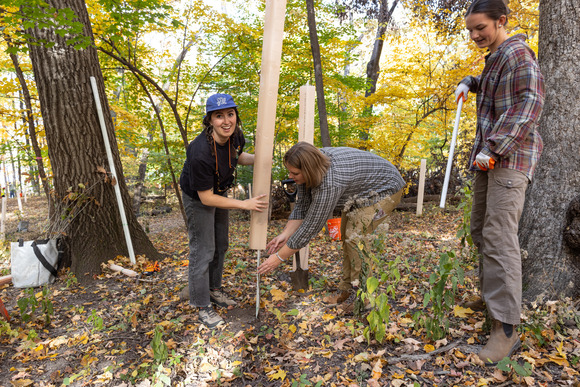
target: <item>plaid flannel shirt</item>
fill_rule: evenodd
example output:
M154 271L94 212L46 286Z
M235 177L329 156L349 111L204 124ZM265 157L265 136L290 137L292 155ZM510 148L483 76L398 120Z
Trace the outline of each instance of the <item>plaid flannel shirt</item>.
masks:
M405 182L393 164L377 155L357 149L343 147L323 148L321 150L330 160L330 165L320 185L311 189L307 189L304 184L298 185L297 190L298 199L294 209L288 220L303 220L302 224L288 240L286 245L293 249L298 249L307 245L311 239L315 237L325 224L327 219L331 216L335 208L346 210L373 205L380 200L397 192L405 186Z
M533 52L525 42L526 35L519 34L509 38L499 46L495 52L486 56L486 64L480 77L468 77L462 81L470 87L470 91L477 93L477 126L475 142L471 154L469 164L471 170L478 170L473 164L478 153L482 152L496 160L495 167L514 169L523 173L531 180L536 165L543 147L543 143L537 128L544 101L544 80Z

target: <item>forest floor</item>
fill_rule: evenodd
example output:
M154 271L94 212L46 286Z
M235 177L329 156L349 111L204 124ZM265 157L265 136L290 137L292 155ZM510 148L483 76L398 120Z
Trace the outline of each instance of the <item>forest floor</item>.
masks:
M382 315L367 310L361 317L342 314L339 308L323 305L322 298L337 284L341 271L340 244L323 232L310 245L309 290L301 292L291 290L290 264L261 279L261 308L256 319L256 251L248 249L249 217L233 210L230 219L230 246L224 273L224 290L239 302L236 308L218 310L227 323L212 331L199 324L196 309L179 300L178 293L187 281L187 233L179 211L139 218L154 244L165 257L160 263L160 271L137 280L105 269L84 286L65 268L53 284L29 291L8 285L0 286L0 295L10 315L10 323L0 316L0 386L215 386L504 386L518 384L532 386L580 386L580 300L555 299L525 304L519 331L523 349L497 367L485 367L475 355L486 341L488 330L484 315L458 306L476 292L474 255L461 246L456 234L464 219L461 211L453 207L443 211L429 204L420 218L412 212L394 211L387 230L376 236L377 250L369 253L377 259L378 282L368 284L378 287L371 295L385 294L378 301ZM16 199L8 199L7 241L38 237L47 217L46 204L41 198L30 198L25 205L25 218L31 223L29 233L17 233ZM10 274L10 254L7 242L0 250L0 276ZM281 230L284 220L272 220L269 238ZM131 267L126 257L110 257L116 264ZM148 262L140 256L134 270L142 272ZM29 321L25 321L19 306L28 306ZM451 284L458 281L456 293ZM33 313L30 305L38 305ZM424 301L429 293L431 302Z

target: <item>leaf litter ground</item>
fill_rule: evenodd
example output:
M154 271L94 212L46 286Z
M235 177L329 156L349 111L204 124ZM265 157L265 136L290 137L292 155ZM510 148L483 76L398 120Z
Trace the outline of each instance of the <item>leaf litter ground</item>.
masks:
M187 280L187 233L179 212L140 218L152 241L165 256L159 272L135 280L105 268L89 285L82 286L66 270L47 290L44 299L52 304L54 312L43 312L39 307L28 322L22 321L17 301L34 297L42 304L42 288L34 289L34 295L8 285L0 286L0 296L11 316L11 323L0 322L0 386L93 386L167 385L206 386L220 385L231 386L463 386L500 385L578 386L580 351L580 317L578 300L548 300L526 304L520 332L524 347L512 358L517 364L507 371L484 367L475 356L485 341L487 333L483 314L456 307L448 312L451 327L445 338L433 342L417 324L414 315L431 315L430 306L423 307L423 295L429 286L429 277L439 264L439 253L449 250L462 251L455 234L461 220L461 212L427 207L424 216L418 218L413 213L396 211L390 218L382 261L400 260L395 296L390 299L391 312L384 342L368 341L363 336L366 318L343 314L340 308L325 306L321 299L339 282L341 267L340 244L323 233L310 245L310 288L304 292L293 292L288 266L262 278L260 316L255 318L256 268L257 252L248 249L249 222L247 215L232 211L230 223L230 250L227 254L223 288L239 303L235 308L218 310L228 324L212 331L199 326L196 309L179 300L179 292ZM16 232L15 199L9 200L7 240L34 238L46 216L46 204L37 197L26 203L32 230L24 234ZM468 275L455 300L457 305L475 293L475 266L468 254L458 254ZM0 259L0 275L9 274L9 251L5 246ZM282 229L284 220L272 220L270 238ZM116 264L130 267L127 257L111 257ZM140 256L136 271L143 272L148 262ZM532 367L531 373L517 372L517 365Z

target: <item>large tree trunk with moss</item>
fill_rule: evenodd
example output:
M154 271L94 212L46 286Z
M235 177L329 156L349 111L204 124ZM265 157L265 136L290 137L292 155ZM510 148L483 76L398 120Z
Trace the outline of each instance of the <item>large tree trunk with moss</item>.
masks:
M580 130L580 104L574 102L580 89L580 45L580 13L575 0L548 0L540 2L540 26L539 63L546 82L546 99L539 130L544 141L544 150L528 193L526 204L520 225L521 248L525 250L523 264L524 282L524 297L529 301L539 295L551 297L562 295L571 296L580 296Z
M113 184L103 171L109 168L90 82L91 75L96 78L110 143L129 228L136 254L143 254L152 259L159 259L159 254L153 246L131 210L131 204L121 165L112 121L105 93L103 79L95 46L77 50L67 45L62 37L56 35L53 30L36 28L28 31L33 37L56 43L53 47L42 45L30 45L30 54L39 96L52 168L57 203L61 203L60 213L51 217L51 227L63 232L71 267L81 281L86 273L92 274L100 272L100 263L128 253ZM49 0L48 4L58 9L71 8L84 26L84 35L93 37L85 3L81 1ZM67 207L79 206L83 209L71 219L65 230L59 214Z

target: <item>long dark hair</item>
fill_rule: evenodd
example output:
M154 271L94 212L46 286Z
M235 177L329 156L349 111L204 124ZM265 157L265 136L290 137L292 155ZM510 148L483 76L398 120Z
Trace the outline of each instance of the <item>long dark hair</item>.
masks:
M211 116L215 111L211 111L205 115L202 122L208 143L212 146L210 147L212 156L215 156L214 149L213 127L210 122ZM234 141L231 141L230 152L235 152L235 150L239 144L235 143L237 139L242 132L242 121L236 107L233 107L236 114L236 126L232 135ZM233 154L234 158L237 155Z
M489 17L490 19L494 20L498 20L503 15L508 16L510 12L509 8L504 0L474 0L470 5L467 10L465 15L466 17L473 13L482 13Z

